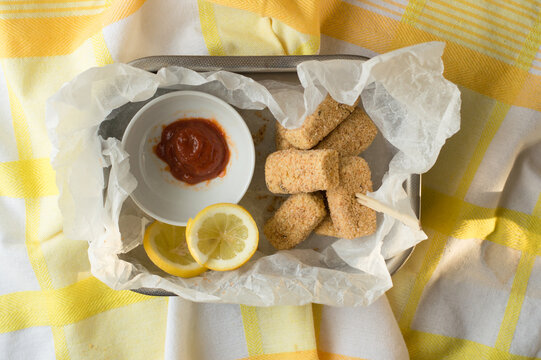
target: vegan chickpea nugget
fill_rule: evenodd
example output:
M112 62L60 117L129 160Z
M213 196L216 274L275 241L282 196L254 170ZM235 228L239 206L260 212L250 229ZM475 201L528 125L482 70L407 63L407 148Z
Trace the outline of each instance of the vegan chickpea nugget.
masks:
M341 156L356 156L368 148L376 136L379 131L368 115L362 108L356 108L351 114L315 147L315 149L334 149L338 151Z
M318 106L314 113L306 117L302 126L296 129L286 130L284 134L286 140L296 148L301 149L309 149L313 147L332 131L337 126L354 110L358 100L354 106L339 103L333 99L329 94Z
M275 152L269 155L266 160L265 167L265 179L267 187L272 193L283 194L308 193L320 190L326 190L337 186L339 182L339 157L337 151L328 149L320 150L300 150L290 149Z
M376 212L369 208L358 203L356 199L355 193L361 193L366 194L367 191L372 191L371 173L368 165L365 160L357 156L352 156L348 157L342 157L340 163L340 180L339 185L335 188L327 190L327 198L332 222L337 233L342 237L350 239L368 235L374 233L376 229Z
M303 193L290 196L267 222L264 226L264 234L272 245L279 250L292 248L297 245L309 236L312 231L322 220L327 214L322 196L319 194L309 194Z

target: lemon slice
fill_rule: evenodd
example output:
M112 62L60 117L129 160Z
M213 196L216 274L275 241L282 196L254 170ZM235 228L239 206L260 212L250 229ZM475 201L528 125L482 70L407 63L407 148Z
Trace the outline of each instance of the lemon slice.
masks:
M196 276L204 272L206 268L198 264L193 258L190 253L186 243L186 227L175 226L155 221L145 230L143 245L146 252L149 257L154 264L164 271L172 275L186 278Z
M186 234L189 251L198 263L212 270L223 271L235 269L241 266L251 258L257 249L259 236L257 225L250 214L241 206L234 204L223 203L209 206L197 214L194 219L189 219Z

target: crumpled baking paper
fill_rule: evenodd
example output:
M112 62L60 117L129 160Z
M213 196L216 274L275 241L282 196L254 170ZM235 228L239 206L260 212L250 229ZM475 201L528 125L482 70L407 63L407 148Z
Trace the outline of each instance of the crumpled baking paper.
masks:
M304 248L275 252L262 238L260 249L250 261L238 270L226 272L209 271L196 278L184 279L166 275L146 260L141 244L145 225L152 220L134 205L129 196L138 184L129 169L128 155L116 137L102 138L99 126L108 118L119 123L121 117L112 116L126 106L147 100L162 90L187 89L203 91L219 97L241 109L267 109L286 128L297 128L329 92L337 101L351 105L360 95L364 107L392 149L392 155L376 190L370 196L406 214L415 215L402 184L412 174L426 172L434 163L445 140L460 129L460 94L458 88L443 77L443 43L433 42L401 49L378 56L364 62L355 60L309 61L298 65L298 76L302 86L270 81L257 82L245 76L223 71L199 73L180 67L163 68L156 75L121 63L87 70L62 87L47 103L46 124L52 144L52 161L60 194L59 205L64 218L64 232L69 238L88 241L92 274L114 289L160 288L193 301L236 303L261 306L278 305L299 305L312 302L338 306L369 305L393 285L384 260L410 248L427 237L423 231L411 229L390 216L378 214L378 231L370 236L352 240L320 241L318 249ZM259 199L249 191L243 200L248 206ZM265 190L256 184L252 192L259 194ZM256 220L261 230L263 218L257 213ZM258 164L255 172L261 172L262 166Z

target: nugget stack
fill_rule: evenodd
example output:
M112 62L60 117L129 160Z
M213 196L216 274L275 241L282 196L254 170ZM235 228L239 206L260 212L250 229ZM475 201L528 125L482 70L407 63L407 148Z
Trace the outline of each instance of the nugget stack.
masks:
M309 236L312 231L324 235L351 239L371 234L376 230L376 216L375 211L356 202L355 193L372 191L371 172L365 160L357 156L371 144L377 133L377 129L365 112L360 108L338 103L328 95L312 115L308 116L300 128L291 130L283 128L280 124L276 124L276 147L279 151L268 155L265 166L265 180L269 191L278 194L292 194L266 223L264 227L264 233L271 244L278 250L293 248ZM324 193L328 204L326 209Z

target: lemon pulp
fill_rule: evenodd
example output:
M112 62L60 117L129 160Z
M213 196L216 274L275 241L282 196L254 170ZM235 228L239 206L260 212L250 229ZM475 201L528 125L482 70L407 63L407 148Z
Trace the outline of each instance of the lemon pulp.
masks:
M205 271L206 268L198 264L194 259L190 253L186 241L186 228L167 224L156 221L146 228L143 244L146 252L153 263L161 269L170 274L181 277L190 277L198 275Z
M257 248L258 242L258 229L251 215L241 206L234 204L216 204L202 210L194 219L189 221L187 229L187 242L191 253L195 260L202 265L211 269L223 271L238 268L250 259Z

